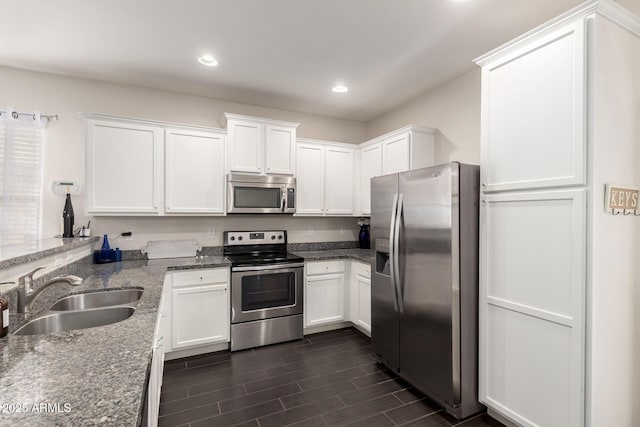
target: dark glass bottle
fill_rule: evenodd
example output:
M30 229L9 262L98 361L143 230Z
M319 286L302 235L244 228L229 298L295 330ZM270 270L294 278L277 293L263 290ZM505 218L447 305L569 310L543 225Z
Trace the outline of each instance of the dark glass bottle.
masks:
M74 215L73 207L71 202L71 198L69 193L66 194L66 199L63 211L63 221L64 225L63 230L63 237L67 238L69 237L73 237Z
M0 293L0 310L1 314L0 323L0 338L4 337L8 334L9 324L9 307L8 302Z
M370 249L370 241L369 224L362 224L360 229L359 236L359 247L362 249Z

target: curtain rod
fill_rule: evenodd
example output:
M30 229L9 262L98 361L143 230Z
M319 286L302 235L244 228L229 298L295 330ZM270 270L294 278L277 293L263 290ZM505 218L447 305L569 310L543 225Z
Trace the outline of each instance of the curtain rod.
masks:
M16 119L20 116L31 116L35 121L36 115L35 113L18 112L14 111L11 114L14 119ZM53 121L57 121L58 119L58 115L45 115L41 114L40 117L49 120ZM0 110L0 115L5 114L8 112L5 110Z

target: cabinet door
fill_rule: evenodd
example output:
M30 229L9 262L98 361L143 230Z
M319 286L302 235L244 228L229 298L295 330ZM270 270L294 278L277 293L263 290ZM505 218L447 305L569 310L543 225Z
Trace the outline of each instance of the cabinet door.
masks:
M356 283L358 292L357 311L358 316L356 320L356 323L370 333L371 329L371 279L357 274L357 283Z
M228 125L228 160L229 170L233 172L263 173L263 155L264 125L249 121L233 120L229 120Z
M87 214L112 214L147 215L160 213L162 205L163 156L164 133L162 128L146 125L94 120L87 120Z
M229 341L229 318L229 297L228 286L224 285L206 285L173 289L172 294L172 348L176 349L204 344Z
M293 175L295 170L295 150L296 132L295 128L280 126L266 125L265 129L266 135L265 147L266 157L266 174L282 174Z
M344 320L344 283L345 277L344 273L307 276L304 294L304 309L305 327L311 327Z
M481 142L482 186L485 191L494 191L565 186L585 183L586 145L585 120L585 51L583 21L571 25L540 38L482 68L482 123Z
M382 175L382 147L380 142L375 144L361 149L360 184L359 194L360 204L362 214L369 215L371 212L371 178Z
M321 145L307 144L297 144L297 189L296 214L309 214L322 215L324 212L324 198L325 194L324 177L324 147Z
M325 154L325 213L329 215L353 215L355 211L355 151L351 149L347 149L327 146Z
M410 170L411 138L409 133L401 133L403 134L393 136L386 138L382 141L382 175L385 175Z
M157 426L158 422L160 398L163 377L164 355L164 336L163 336L165 316L166 302L163 291L159 306L153 343L152 348L152 359L149 379L148 390L147 415L148 426L151 427Z
M194 131L175 129L166 129L165 156L165 210L167 214L224 214L224 135L219 133Z
M583 426L584 378L586 263L586 199L584 190L537 192L484 196L481 205L480 242L479 341L479 398L481 402L523 425L558 426Z

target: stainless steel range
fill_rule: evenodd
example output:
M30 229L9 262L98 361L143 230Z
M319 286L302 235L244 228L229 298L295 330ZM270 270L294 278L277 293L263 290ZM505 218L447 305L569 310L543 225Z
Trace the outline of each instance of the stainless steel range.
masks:
M303 258L287 253L286 248L287 236L285 231L226 231L224 235L224 254L231 262L231 351L238 350L303 338Z

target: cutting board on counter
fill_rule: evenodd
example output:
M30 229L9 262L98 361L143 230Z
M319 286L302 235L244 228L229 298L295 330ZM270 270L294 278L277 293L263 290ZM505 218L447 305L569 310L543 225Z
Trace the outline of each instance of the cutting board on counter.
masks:
M141 249L142 253L147 255L148 259L174 258L189 257L195 257L201 248L196 240L167 240L165 241L149 241L146 246L147 247Z

